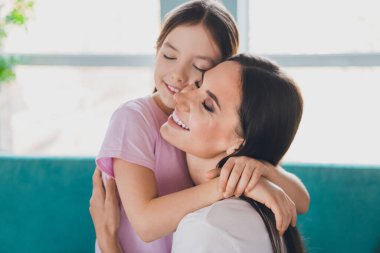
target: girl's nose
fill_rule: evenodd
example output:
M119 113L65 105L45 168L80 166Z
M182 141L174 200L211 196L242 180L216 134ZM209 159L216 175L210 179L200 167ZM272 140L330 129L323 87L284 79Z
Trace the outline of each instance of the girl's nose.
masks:
M194 83L192 84L188 84L187 86L182 89L180 93L188 93L195 89L197 89L196 85Z
M171 75L171 80L172 84L177 86L177 88L181 88L185 85L186 85L188 80L186 72L184 67L179 64L174 70Z
M190 105L193 99L192 96L193 90L196 89L195 85L188 85L179 92L174 95L174 99L175 107L176 108L184 112L189 112L190 108Z

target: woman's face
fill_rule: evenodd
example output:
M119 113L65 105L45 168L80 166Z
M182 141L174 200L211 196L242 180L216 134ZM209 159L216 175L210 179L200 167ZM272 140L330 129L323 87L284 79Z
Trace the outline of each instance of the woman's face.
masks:
M161 108L170 113L174 107L173 96L189 84L191 84L202 79L202 72L211 68L221 61L221 53L217 45L213 40L207 29L201 24L197 25L184 25L174 28L167 36L163 42L162 46L158 49L156 57L155 78L155 82L158 93L156 97Z
M227 61L221 63L214 68L205 73L203 82L198 89L193 85L187 87L180 92L175 94L174 98L175 104L175 110L168 120L161 128L161 133L164 139L181 150L194 156L202 158L214 158L220 156L225 157L227 149L234 148L238 148L242 142L242 138L235 132L240 128L239 116L238 112L241 102L241 78L240 65L231 61Z

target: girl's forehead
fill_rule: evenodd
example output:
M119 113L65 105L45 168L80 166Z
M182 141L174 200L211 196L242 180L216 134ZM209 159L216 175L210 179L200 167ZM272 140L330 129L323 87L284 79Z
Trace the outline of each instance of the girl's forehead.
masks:
M195 25L180 25L176 27L170 32L165 39L163 46L170 44L172 49L174 48L178 51L188 52L192 52L201 56L206 56L210 57L218 62L221 57L221 53L218 44L214 40L212 36L204 25L200 23Z

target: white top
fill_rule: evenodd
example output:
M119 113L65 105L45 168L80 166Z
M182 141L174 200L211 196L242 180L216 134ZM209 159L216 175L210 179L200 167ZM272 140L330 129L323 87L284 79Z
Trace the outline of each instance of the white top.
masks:
M185 216L181 221L173 238L172 253L209 253L213 252L222 253L273 253L269 236L262 218L250 204L238 198L230 198L215 203L212 205L201 209Z

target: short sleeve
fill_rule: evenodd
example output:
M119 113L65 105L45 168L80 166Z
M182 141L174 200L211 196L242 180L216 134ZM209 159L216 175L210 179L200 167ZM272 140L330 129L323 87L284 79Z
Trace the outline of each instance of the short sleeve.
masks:
M115 111L112 116L99 153L96 160L97 166L108 175L114 178L113 162L112 158L119 158L132 163L154 170L155 160L154 154L157 132L153 123L149 118L150 113L144 113L143 107L132 104L124 104Z

